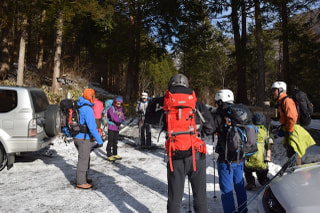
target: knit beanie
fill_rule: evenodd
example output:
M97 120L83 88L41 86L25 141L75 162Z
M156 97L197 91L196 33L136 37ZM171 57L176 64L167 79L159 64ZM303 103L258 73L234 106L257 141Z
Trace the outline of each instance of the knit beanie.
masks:
M83 98L87 99L89 102L93 104L95 99L95 91L93 89L89 88L88 88L84 90L83 93Z
M115 102L118 102L123 103L123 98L121 96L117 96L119 97L116 97Z

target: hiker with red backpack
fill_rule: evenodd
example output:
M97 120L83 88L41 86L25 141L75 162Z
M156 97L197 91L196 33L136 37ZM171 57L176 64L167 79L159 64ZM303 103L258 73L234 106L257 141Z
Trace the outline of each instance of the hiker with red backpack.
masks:
M234 122L239 119L234 114L229 111L234 105L234 95L232 91L228 89L222 89L217 92L215 96L215 101L216 111L213 115L214 125L214 133L218 133L218 140L215 152L219 154L217 161L217 165L219 178L219 182L221 193L221 197L223 209L225 213L236 212L247 212L247 204L246 206L247 199L246 190L245 190L243 173L244 165L244 161L245 157L241 154L239 150L231 149L230 144L228 145L229 138L231 138L229 133L237 122ZM235 190L236 194L238 208L236 209L234 200L233 189Z
M76 188L87 189L92 188L92 179L87 178L87 172L89 168L90 160L90 153L93 148L98 148L103 146L103 141L97 129L94 117L94 113L92 107L94 103L95 95L95 91L89 88L84 90L83 95L79 99L77 103L79 108L79 120L80 126L85 128L85 130L80 132L74 136L74 143L78 151L77 175L76 182ZM91 136L96 140L96 144L92 147L92 143L90 141Z
M301 126L297 124L298 118L298 114L295 102L292 98L288 97L287 92L287 86L285 82L281 81L277 81L272 84L272 90L273 96L279 106L278 108L280 113L279 123L281 123L281 128L278 134L279 137L284 137L283 144L286 149L287 153L287 157L292 157L290 156L296 155L296 164L301 166L301 159L305 153L308 147L315 144L315 142L309 133Z
M122 108L123 98L120 96L114 99L113 104L108 110L107 112L108 122L108 143L106 148L107 154L107 160L110 161L121 160L121 158L118 154L117 151L117 147L119 134L120 126L125 120L124 114Z
M170 79L169 88L166 92L163 101L163 109L165 113L166 126L167 134L166 149L169 160L167 164L168 195L167 212L172 213L180 212L181 204L184 191L185 177L188 176L188 180L191 184L193 193L193 204L195 212L206 213L208 209L206 191L206 145L199 136L196 126L196 120L201 113L203 121L203 131L208 135L212 134L212 118L210 113L203 103L197 100L195 93L189 86L188 78L182 74L176 74ZM196 110L202 110L198 114Z

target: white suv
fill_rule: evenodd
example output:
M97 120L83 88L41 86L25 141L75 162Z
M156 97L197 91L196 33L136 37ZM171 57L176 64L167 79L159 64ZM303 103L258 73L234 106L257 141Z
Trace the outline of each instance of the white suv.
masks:
M61 126L60 115L60 111L58 105L49 105L47 97L43 90L38 88L7 86L0 86L0 171L7 166L8 169L12 167L15 160L15 156L17 153L38 151L51 143L54 136L56 136L60 131Z

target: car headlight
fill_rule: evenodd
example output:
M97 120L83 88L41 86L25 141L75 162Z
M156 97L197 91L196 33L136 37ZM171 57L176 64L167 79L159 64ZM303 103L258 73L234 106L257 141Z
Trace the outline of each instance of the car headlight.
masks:
M285 210L278 201L274 195L270 187L268 186L267 186L264 193L262 200L263 205L265 212L270 213L282 213L286 212Z

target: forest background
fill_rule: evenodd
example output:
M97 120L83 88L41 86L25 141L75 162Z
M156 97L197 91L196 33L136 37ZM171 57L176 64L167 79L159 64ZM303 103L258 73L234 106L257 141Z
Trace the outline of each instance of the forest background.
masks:
M162 96L172 75L179 72L188 76L191 88L195 89L199 99L208 104L213 104L216 90L228 87L234 91L237 102L258 106L264 106L264 101L272 100L270 87L273 81L280 80L287 82L289 93L297 86L308 94L315 107L315 111L320 111L320 70L320 0L146 0L0 0L0 67L0 85L23 85L41 87L46 86L50 94L50 102L59 102L64 95L60 90L61 86L57 79L66 78L73 82L65 85L67 90L72 90L79 79L85 79L91 82L99 82L106 91L124 96L126 104L134 104L142 91L148 91L150 96Z

